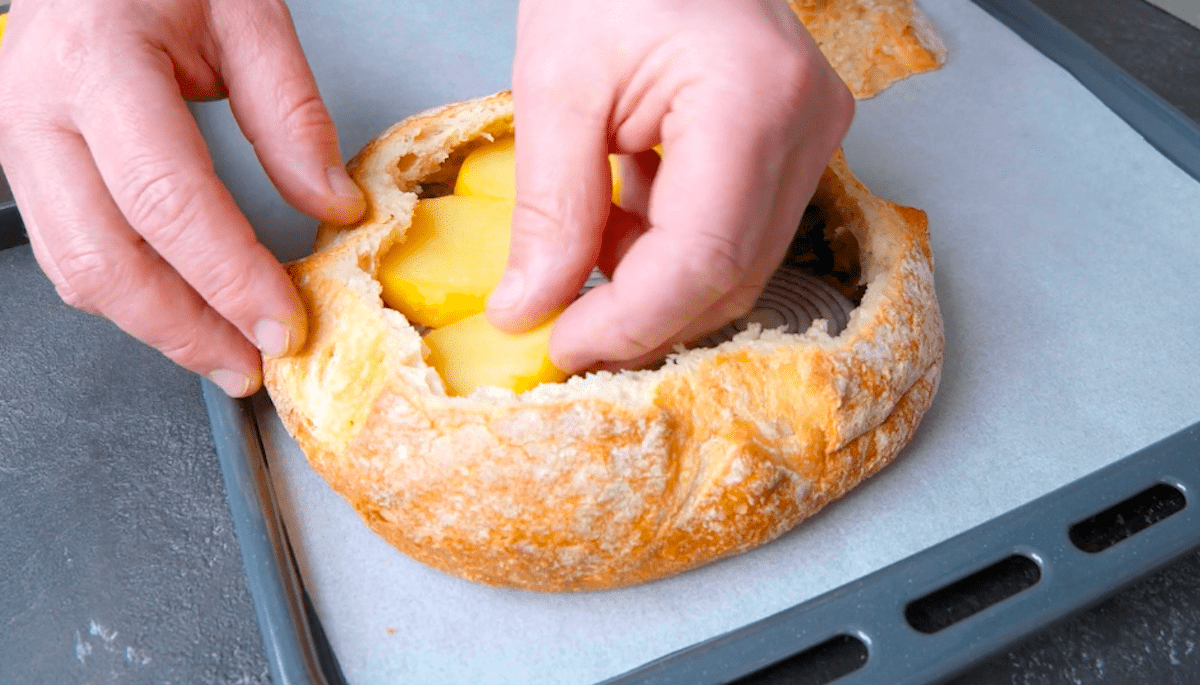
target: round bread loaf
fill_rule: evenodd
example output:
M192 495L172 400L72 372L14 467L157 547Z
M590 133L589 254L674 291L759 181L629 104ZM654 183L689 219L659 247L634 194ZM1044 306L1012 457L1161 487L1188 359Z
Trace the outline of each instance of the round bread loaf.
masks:
M465 397L447 396L438 374L425 364L421 334L399 313L383 306L376 274L382 255L403 238L417 200L450 192L460 162L475 143L512 132L511 99L503 93L421 113L392 127L366 146L348 165L368 197L368 212L355 226L321 226L315 254L288 266L310 317L308 343L294 355L265 362L265 383L283 421L317 472L360 513L367 525L402 552L428 565L476 582L541 591L578 591L620 587L661 578L761 545L785 532L890 462L909 439L933 398L942 368L943 338L924 213L876 198L851 175L840 152L833 158L812 201L839 273L815 274L840 286L856 304L843 331L832 337L821 320L802 333L750 329L715 347L680 351L655 370L591 373L519 393L484 387Z

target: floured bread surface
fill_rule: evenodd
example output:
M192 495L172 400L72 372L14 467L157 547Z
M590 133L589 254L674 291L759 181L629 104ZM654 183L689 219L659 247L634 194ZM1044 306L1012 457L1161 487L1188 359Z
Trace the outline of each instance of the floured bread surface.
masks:
M937 30L929 19L912 0L789 0L789 4L813 37L828 61L858 99L873 97L894 82L911 75L938 68L946 61L947 50Z
M313 465L380 536L408 555L435 568L481 583L543 591L611 589L661 578L758 546L780 535L890 462L909 439L935 393L941 370L943 339L924 213L876 198L852 176L839 152L824 173L815 198L834 244L855 244L861 264L858 302L845 329L831 338L821 320L800 334L750 329L727 343L674 355L659 370L589 374L521 393L483 387L468 397L448 397L436 372L424 364L421 336L398 312L383 307L376 274L382 254L404 236L417 198L445 193L461 160L475 143L513 130L510 97L500 94L419 114L382 134L351 162L349 171L370 197L367 217L353 227L322 226L317 253L288 267L310 314L310 338L297 355L265 362L266 385L285 424Z

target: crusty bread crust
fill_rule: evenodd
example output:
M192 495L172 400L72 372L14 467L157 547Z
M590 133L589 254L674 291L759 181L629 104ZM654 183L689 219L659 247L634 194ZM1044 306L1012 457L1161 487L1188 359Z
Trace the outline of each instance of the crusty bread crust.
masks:
M818 44L823 54L857 99L871 98L889 85L908 76L941 67L947 57L947 50L940 36L929 19L912 0L789 0L789 4Z
M424 365L421 335L398 312L383 307L375 274L382 254L403 237L419 194L439 191L473 142L512 131L511 98L503 93L419 114L387 130L352 160L349 171L370 198L368 216L352 227L322 226L317 253L288 266L311 318L308 342L295 355L265 362L265 382L283 422L317 471L357 510L372 529L404 553L435 568L481 583L543 591L591 590L624 586L671 575L759 545L775 538L890 462L908 440L932 400L941 372L943 339L924 213L876 198L852 176L839 152L831 161L814 198L836 233L852 235L859 247L865 293L842 333L831 338L821 321L800 335L752 329L717 347L677 353L659 370L589 374L521 393L484 388L467 397L448 397L436 372Z

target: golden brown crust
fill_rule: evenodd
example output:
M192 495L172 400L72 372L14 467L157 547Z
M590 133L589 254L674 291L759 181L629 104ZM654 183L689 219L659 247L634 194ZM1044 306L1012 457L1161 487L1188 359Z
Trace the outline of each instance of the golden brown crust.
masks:
M940 374L943 342L924 213L877 199L851 175L840 153L832 159L814 198L838 232L851 234L859 246L866 291L844 331L831 338L820 324L801 334L751 330L715 348L686 351L655 371L592 374L518 394L485 388L468 397L447 397L436 374L424 365L420 336L399 313L383 308L374 274L380 254L402 237L425 177L444 178L475 140L511 130L511 107L507 93L426 112L392 128L357 156L350 171L371 197L369 217L350 229L325 226L317 253L288 267L310 315L310 338L297 355L265 362L265 383L285 424L317 471L358 510L369 526L401 551L431 566L478 582L543 591L590 590L623 586L668 576L756 546L780 535L887 464L907 441L933 397Z
M912 0L789 0L790 6L816 41L822 52L858 100L873 97L892 83L911 75L938 68L946 61L947 50L933 24Z

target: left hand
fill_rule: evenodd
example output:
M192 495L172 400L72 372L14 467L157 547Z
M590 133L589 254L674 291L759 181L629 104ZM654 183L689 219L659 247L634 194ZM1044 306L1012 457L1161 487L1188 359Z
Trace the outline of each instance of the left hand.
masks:
M261 384L261 355L282 356L300 348L307 332L305 309L284 269L259 241L219 177L185 101L228 97L233 113L273 183L294 206L322 220L350 223L364 213L364 198L342 165L334 124L323 103L283 0L16 0L0 54L0 159L17 202L37 261L67 304L105 317L187 369L205 375L234 397L252 394Z

